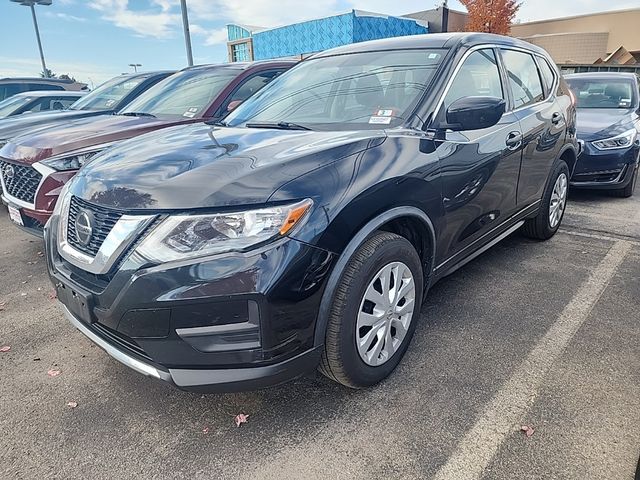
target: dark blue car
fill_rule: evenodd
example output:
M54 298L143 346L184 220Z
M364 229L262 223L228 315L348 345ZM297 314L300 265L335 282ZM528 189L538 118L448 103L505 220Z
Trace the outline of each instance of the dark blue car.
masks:
M615 196L626 197L632 196L637 182L640 147L640 107L638 79L634 74L608 72L604 73L586 73L564 76L577 100L577 127L578 137L583 145L583 152L579 158L571 182L572 187L607 190Z

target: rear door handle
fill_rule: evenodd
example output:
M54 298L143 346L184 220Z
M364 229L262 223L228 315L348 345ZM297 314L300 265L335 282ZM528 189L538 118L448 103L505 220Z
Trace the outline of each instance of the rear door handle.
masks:
M562 119L562 115L558 112L554 112L551 118L551 122L555 125L559 124Z
M511 131L508 135L505 141L507 148L514 151L518 149L522 144L522 133L518 131Z

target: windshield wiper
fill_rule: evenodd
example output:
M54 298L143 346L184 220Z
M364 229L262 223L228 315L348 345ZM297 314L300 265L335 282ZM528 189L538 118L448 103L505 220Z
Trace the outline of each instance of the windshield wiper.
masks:
M119 114L124 116L141 117L147 117L156 118L156 116L152 114L144 112L123 112Z
M309 131L313 129L299 124L288 122L281 121L276 123L263 122L247 123L246 126L248 128L269 128L287 130L302 130Z

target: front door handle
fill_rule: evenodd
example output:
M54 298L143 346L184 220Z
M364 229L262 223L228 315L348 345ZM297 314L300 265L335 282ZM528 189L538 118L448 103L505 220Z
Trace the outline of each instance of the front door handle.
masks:
M511 131L508 135L505 141L506 145L508 149L514 151L520 148L522 144L522 133L518 131Z
M558 112L554 112L551 118L551 122L555 125L559 124L562 119L562 115Z

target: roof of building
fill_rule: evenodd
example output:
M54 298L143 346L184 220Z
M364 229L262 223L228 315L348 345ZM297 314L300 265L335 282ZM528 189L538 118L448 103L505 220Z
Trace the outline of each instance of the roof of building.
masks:
M527 22L516 23L511 26L516 27L523 25L529 25L545 23L570 20L588 17L599 16L631 12L636 12L640 11L639 7L626 9L605 11L584 14L546 19Z

